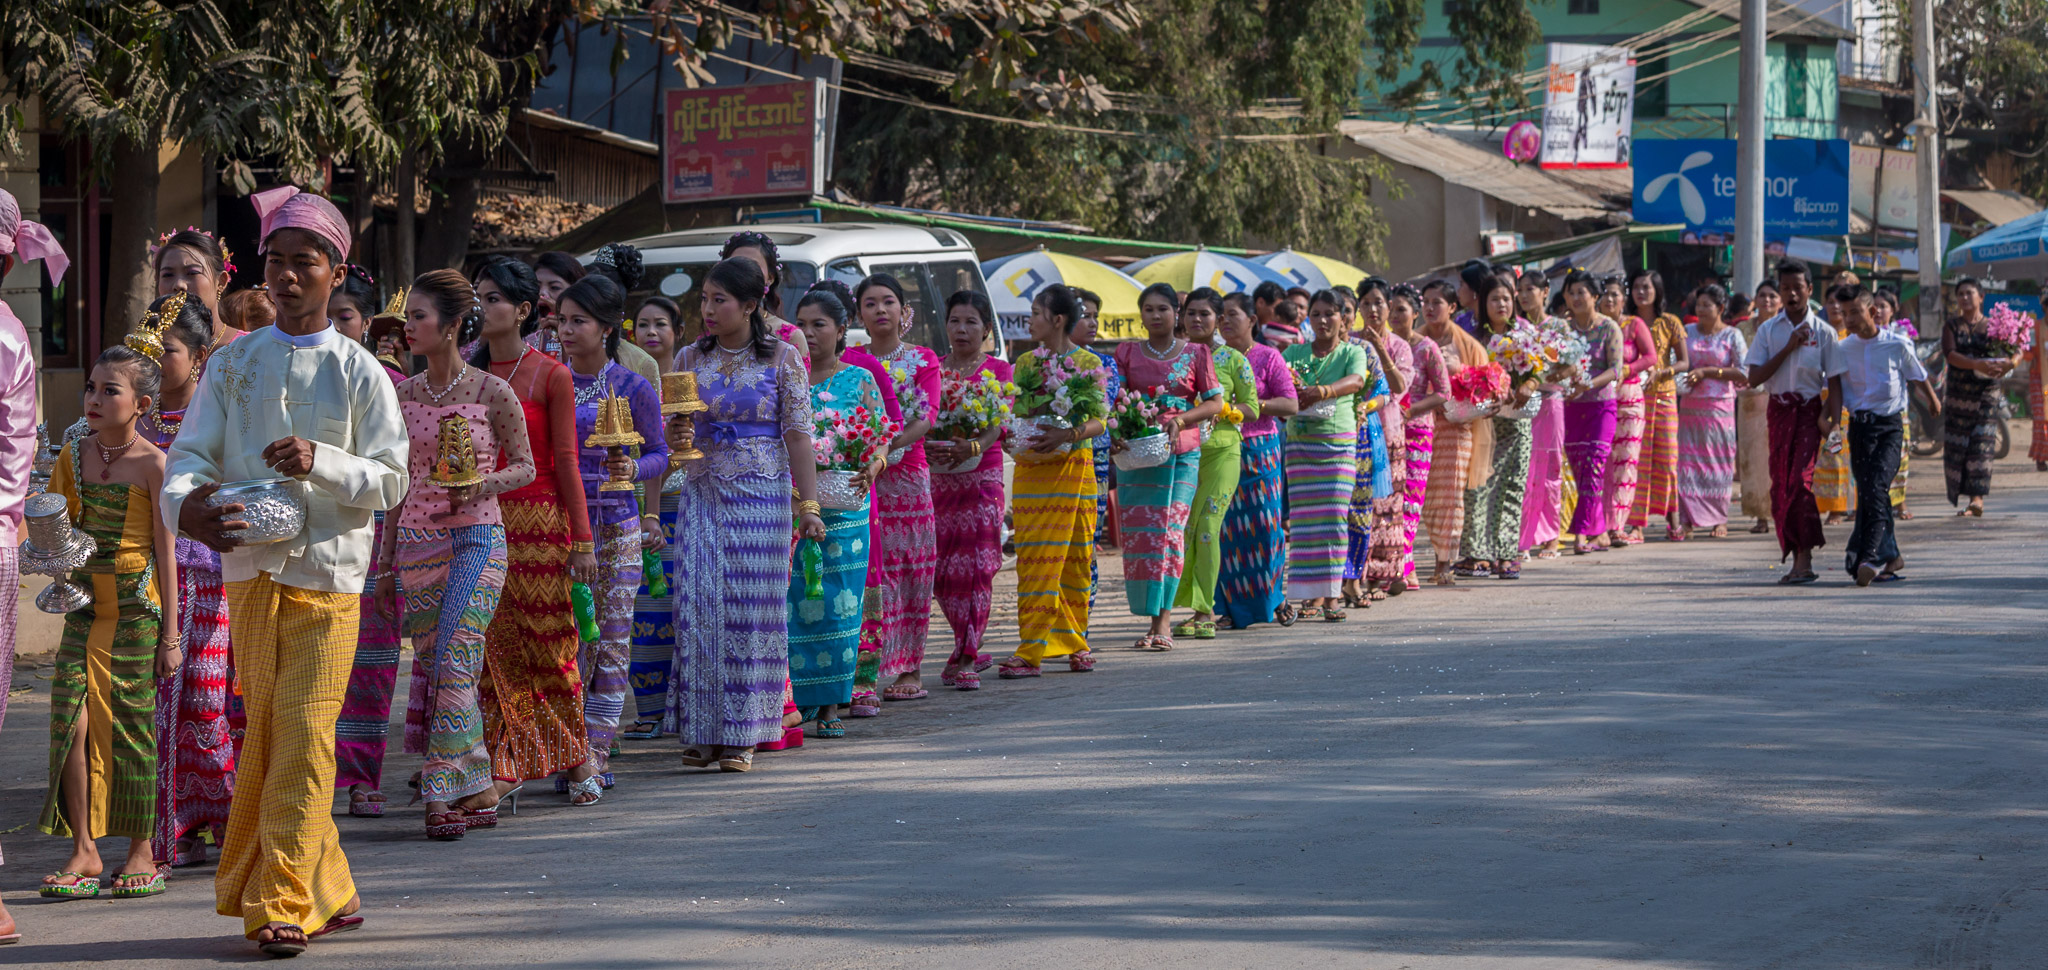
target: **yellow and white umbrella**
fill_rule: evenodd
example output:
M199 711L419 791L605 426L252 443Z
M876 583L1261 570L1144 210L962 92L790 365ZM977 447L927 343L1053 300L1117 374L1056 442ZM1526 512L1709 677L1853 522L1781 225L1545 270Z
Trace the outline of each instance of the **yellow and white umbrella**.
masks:
M1098 340L1124 340L1144 336L1138 313L1138 298L1144 285L1129 275L1101 262L1042 249L991 259L981 265L989 286L992 305L1001 322L1004 339L1028 339L1027 325L1033 300L1044 287L1057 283L1086 289L1103 298L1099 315Z
M1127 270L1144 285L1163 282L1182 292L1204 287L1212 288L1220 293L1253 292L1261 282L1270 281L1286 286L1297 285L1278 272L1244 258L1207 250L1195 250L1164 254L1134 263Z
M1293 284L1314 291L1341 285L1356 289L1360 281L1370 274L1360 268L1336 259L1287 249L1254 258L1256 262L1291 279Z

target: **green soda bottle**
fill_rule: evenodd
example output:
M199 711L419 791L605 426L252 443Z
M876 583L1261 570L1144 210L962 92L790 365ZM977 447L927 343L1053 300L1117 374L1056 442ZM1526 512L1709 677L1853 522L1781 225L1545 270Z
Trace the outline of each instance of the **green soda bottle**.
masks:
M818 601L823 600L822 578L822 552L816 541L807 539L802 543L800 548L805 586L805 600Z
M572 584L571 593L572 605L580 639L587 643L595 643L599 638L599 629L597 624L593 593L588 584L578 582Z
M643 550L642 557L643 574L651 596L663 597L670 595L662 565L660 553L654 550Z

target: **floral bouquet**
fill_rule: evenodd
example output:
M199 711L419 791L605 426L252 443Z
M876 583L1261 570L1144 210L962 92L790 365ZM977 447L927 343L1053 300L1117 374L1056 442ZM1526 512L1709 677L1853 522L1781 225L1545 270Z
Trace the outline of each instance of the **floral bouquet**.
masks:
M1011 398L1018 393L1015 385L1001 380L992 373L983 371L965 378L942 372L941 396L939 406L935 414L933 435L942 439L965 440L978 438L990 428L1008 421L1012 414Z
M856 489L853 483L856 476L884 452L901 429L901 424L861 404L849 408L826 406L815 410L812 441L818 474L818 500L825 509L849 510L863 508L868 497L865 489Z
M1115 438L1127 441L1154 436L1163 433L1163 423L1173 415L1156 397L1157 388L1141 388L1125 387L1109 406L1106 423L1110 432Z
M1288 365L1293 379L1294 387L1298 391L1312 384L1309 374L1311 364L1309 360L1290 361Z
M882 364L891 381L894 394L899 405L906 425L926 417L927 403L915 384L915 376L919 368L917 361L908 367L893 361L888 361Z
M1491 413L1492 406L1506 396L1509 390L1508 375L1499 363L1489 362L1481 365L1469 366L1452 375L1450 381L1451 401L1446 404L1445 414L1451 421L1461 424L1468 423Z
M1041 348L1030 352L1016 368L1014 405L1008 446L1020 461L1044 461L1072 450L1072 443L1060 445L1051 455L1030 453L1027 446L1041 428L1052 426L1072 428L1094 419L1106 417L1108 376L1103 367L1084 369L1076 366L1071 356Z
M881 453L901 430L902 425L883 414L858 405L849 408L826 407L815 411L812 440L817 468L821 470L856 472L863 470Z
M2033 335L2037 321L2032 315L2013 309L2010 305L2001 303L1993 307L1988 315L1986 327L1993 354L2002 357L2010 357L2031 351L2033 344Z
M1559 351L1546 341L1541 330L1518 318L1508 332L1492 335L1487 344L1488 354L1505 372L1512 386L1519 386L1534 382L1556 365Z

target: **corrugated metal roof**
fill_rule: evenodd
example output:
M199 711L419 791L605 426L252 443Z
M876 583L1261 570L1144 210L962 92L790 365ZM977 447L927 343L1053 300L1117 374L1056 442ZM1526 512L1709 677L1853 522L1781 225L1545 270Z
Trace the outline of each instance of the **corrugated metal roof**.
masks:
M1981 216L1994 227L2042 211L2041 205L2025 195L2007 190L1952 190L1942 190L1942 196L1967 208Z
M1767 0L1766 30L1773 36L1834 40L1857 40L1854 33L1815 14L1810 13L1778 0ZM1712 12L1734 23L1740 21L1741 0L1684 0L1701 9Z
M1472 189L1517 206L1539 209L1568 220L1600 219L1627 207L1610 204L1604 199L1530 164L1516 165L1498 152L1455 135L1423 127L1391 122L1353 120L1340 123L1339 132L1361 147L1399 163L1432 172L1450 183Z

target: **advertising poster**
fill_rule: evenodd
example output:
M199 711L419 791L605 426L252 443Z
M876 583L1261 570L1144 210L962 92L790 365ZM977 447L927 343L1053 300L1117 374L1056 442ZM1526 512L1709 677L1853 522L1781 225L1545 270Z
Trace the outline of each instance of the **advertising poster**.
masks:
M1548 50L1547 91L1543 117L1540 163L1542 168L1618 168L1630 165L1636 66L1632 52L1627 48L1565 43L1549 43Z
M773 84L666 91L664 104L662 176L664 202L672 203L771 196L807 195L823 191L827 158L823 80L810 80Z
M1687 235L1731 234L1735 229L1737 151L1734 139L1657 139L1636 143L1633 171L1633 218L1640 223L1685 225ZM1798 236L1827 237L1845 235L1849 231L1850 155L1848 142L1841 140L1775 139L1764 143L1765 237L1776 239Z

